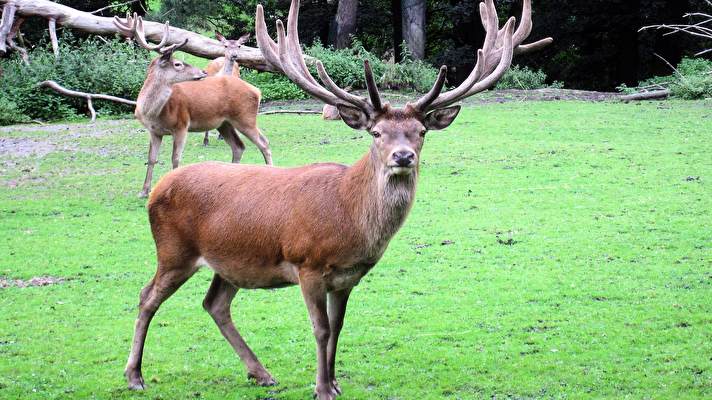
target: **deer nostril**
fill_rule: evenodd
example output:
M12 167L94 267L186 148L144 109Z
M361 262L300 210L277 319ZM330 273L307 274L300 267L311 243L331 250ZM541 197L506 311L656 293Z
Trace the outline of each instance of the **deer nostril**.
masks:
M397 165L402 167L407 166L411 164L415 157L414 153L410 151L398 151L393 153L393 158Z

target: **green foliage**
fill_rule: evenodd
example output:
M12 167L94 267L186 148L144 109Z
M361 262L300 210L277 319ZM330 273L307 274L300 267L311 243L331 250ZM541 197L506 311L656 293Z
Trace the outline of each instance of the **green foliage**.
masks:
M241 78L260 89L262 93L262 100L266 101L304 99L308 98L309 96L285 76L280 74L275 74L267 72L258 72L253 70L243 69L241 72Z
M385 63L385 70L380 81L381 87L393 90L413 90L419 92L426 92L430 89L438 74L438 70L423 61L414 59L404 42L401 46L402 57L402 61L398 63Z
M546 84L547 74L541 70L533 70L528 67L521 67L517 65L513 65L504 75L499 81L496 86L497 89L514 89L529 90L547 88L563 88L563 83L559 82L555 82L551 84Z
M712 98L712 61L700 58L684 58L678 65L675 72L671 75L665 76L657 76L643 81L636 87L629 87L625 85L619 85L618 90L624 93L628 94L637 92L643 89L651 90L668 88L671 92L672 97L690 100L697 99Z
M361 89L365 89L364 70L363 60L369 61L375 77L381 76L384 71L384 63L375 55L367 51L363 46L360 41L354 40L350 48L340 49L335 49L332 47L324 47L318 39L312 46L306 49L307 54L322 61L326 70L334 82L342 88ZM318 76L315 65L311 65L309 69L314 76Z
M16 103L3 93L0 93L0 126L5 125L10 125L20 123L28 122L29 118L21 112Z
M42 45L30 53L31 64L27 67L16 58L2 61L3 77L0 81L0 90L1 96L15 103L17 108L25 118L49 120L65 119L86 113L86 103L81 99L63 97L47 89L37 88L37 83L46 80L55 80L61 85L70 89L93 93L103 93L131 99L136 98L144 80L150 56L149 52L116 39L105 43L95 39L80 40L76 46L69 46L70 40L64 38L60 47L60 56L57 61L52 52ZM115 114L131 112L131 107L105 101L97 101L94 106L100 114Z

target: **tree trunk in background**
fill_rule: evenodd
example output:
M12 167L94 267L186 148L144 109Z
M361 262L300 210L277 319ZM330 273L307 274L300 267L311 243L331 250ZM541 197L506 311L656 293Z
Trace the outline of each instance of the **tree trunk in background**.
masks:
M393 30L392 37L393 41L394 59L395 62L400 62L402 59L401 49L401 45L403 41L402 20L402 15L401 0L391 0L392 24Z
M358 8L358 0L339 0L335 21L336 25L336 39L335 44L337 49L346 48L350 46L351 42L351 36L355 33Z
M403 37L412 55L416 59L423 59L425 56L425 28L426 0L402 0L402 31Z

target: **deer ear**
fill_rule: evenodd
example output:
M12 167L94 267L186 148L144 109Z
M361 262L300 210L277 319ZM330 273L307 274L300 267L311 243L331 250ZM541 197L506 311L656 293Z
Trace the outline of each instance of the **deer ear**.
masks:
M435 110L425 116L424 126L429 130L439 130L447 128L454 120L457 116L461 108L460 106L449 107Z
M216 29L215 34L215 36L218 41L222 42L226 40L224 36L219 32Z
M238 40L240 44L243 44L250 40L250 34L249 32L241 36Z
M359 130L364 130L368 128L369 124L369 116L359 108L349 106L340 104L337 104L336 106L343 121L349 126L354 129Z

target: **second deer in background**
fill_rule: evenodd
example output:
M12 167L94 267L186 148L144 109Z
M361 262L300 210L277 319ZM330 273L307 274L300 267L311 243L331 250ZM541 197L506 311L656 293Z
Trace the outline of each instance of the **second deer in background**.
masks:
M235 40L226 39L220 32L215 31L215 38L225 47L225 56L217 58L209 62L206 68L207 76L230 76L240 78L240 69L238 61L240 48L249 40L250 34L246 34ZM209 131L206 131L203 143L205 147L209 145ZM218 134L218 138L222 139L222 135Z
M163 136L173 135L172 167L178 168L188 132L202 132L212 129L218 129L232 149L232 163L238 163L246 146L237 135L238 131L248 137L261 151L267 164L272 165L271 153L268 140L257 127L256 118L259 106L261 94L258 89L240 79L229 76L218 76L208 77L206 72L173 58L172 53L187 43L187 38L183 43L165 46L168 41L169 27L167 22L162 39L158 45L151 45L146 41L142 18L135 15L127 18L125 22L115 16L114 23L125 36L134 38L143 47L161 54L150 63L145 81L138 96L135 112L135 117L149 130L150 140L146 177L139 197L147 197L151 187L153 168L156 163Z

